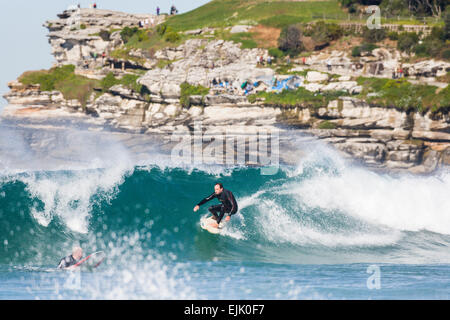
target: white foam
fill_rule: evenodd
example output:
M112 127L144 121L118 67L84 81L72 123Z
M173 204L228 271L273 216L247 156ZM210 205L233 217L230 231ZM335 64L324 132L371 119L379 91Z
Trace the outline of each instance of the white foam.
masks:
M450 234L450 175L446 173L425 177L409 176L394 177L374 173L360 168L353 168L349 167L337 175L317 175L310 179L292 186L292 194L309 207L316 207L325 210L337 210L358 218L363 219L369 223L381 225L398 230L416 231L425 230L445 234Z
M353 230L346 233L333 233L318 229L318 227L305 225L299 218L292 215L284 208L273 200L263 200L259 206L259 216L257 219L260 230L264 235L267 240L277 243L289 243L301 245L323 245L328 247L349 246L383 246L395 243L402 237L400 233L385 234L361 232Z
M121 185L126 175L132 173L131 169L126 166L119 166L100 170L61 172L45 173L38 173L23 175L17 179L26 184L26 190L30 192L31 196L41 201L44 207L37 205L31 209L31 213L38 223L46 227L57 216L70 230L82 233L87 233L90 219L92 206L93 206L92 197L97 196L102 200L109 200L113 198L117 191L117 187Z

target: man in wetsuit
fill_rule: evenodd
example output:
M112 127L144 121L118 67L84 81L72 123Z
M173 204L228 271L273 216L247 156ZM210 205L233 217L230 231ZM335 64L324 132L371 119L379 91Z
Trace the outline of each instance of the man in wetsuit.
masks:
M217 183L214 187L214 192L209 196L200 201L194 208L194 212L198 211L200 206L205 203L215 198L217 198L222 204L210 206L208 210L212 213L212 218L217 221L218 225L226 212L228 214L224 221L229 221L231 216L237 212L238 208L236 201L231 191L224 189L222 183Z
M71 266L75 264L82 258L82 253L83 255L82 249L79 247L75 247L72 252L72 254L66 257L62 258L57 268L59 269L63 269Z

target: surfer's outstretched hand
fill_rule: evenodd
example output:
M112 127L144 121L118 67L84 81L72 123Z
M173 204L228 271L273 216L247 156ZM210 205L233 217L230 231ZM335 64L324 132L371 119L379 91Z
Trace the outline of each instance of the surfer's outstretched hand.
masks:
M227 222L230 220L230 216L227 216L225 219L226 223Z
M193 210L195 212L199 210L199 206L197 205L196 205Z

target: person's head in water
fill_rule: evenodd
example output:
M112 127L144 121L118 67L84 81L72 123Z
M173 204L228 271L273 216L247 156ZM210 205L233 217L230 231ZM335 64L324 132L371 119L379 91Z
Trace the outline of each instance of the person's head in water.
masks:
M83 253L82 248L78 247L74 247L72 251L72 257L76 260L78 260L82 258Z
M215 192L218 196L223 190L223 186L222 183L216 183L214 187Z

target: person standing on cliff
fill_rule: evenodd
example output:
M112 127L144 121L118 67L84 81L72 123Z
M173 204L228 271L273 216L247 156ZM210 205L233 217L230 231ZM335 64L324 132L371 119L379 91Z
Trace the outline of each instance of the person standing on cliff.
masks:
M160 10L159 5L156 10L157 16L161 15L160 14Z

